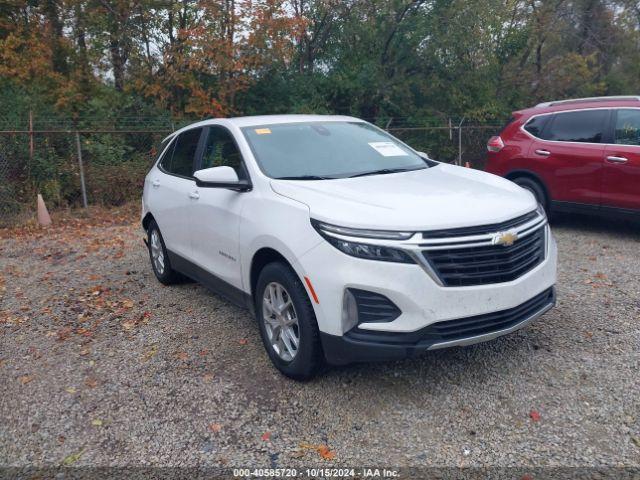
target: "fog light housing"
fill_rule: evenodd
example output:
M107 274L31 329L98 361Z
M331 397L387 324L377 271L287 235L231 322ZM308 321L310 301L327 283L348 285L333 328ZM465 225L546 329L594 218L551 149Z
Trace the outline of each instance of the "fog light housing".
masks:
M357 325L359 316L358 313L358 309L356 300L354 296L349 289L345 289L343 294L342 311L342 328L343 332L347 332Z
M393 321L399 317L402 313L400 309L387 297L378 293L352 288L348 288L344 290L342 306L342 322L343 332L346 332L362 323L388 323Z

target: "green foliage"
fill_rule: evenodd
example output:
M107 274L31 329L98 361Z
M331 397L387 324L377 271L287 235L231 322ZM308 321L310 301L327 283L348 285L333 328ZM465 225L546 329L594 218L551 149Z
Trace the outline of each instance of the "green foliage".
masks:
M513 111L544 100L593 95L640 93L640 9L630 0L525 0L313 0L280 2L275 0L237 0L234 5L209 2L153 2L149 0L52 0L45 2L17 0L0 8L0 123L5 130L27 130L31 110L36 130L121 130L141 133L94 133L81 136L90 202L120 203L137 195L155 145L170 130L208 115L295 113L333 113L354 115L394 129L415 125L442 127L465 118L465 125L500 125ZM12 198L30 202L38 190L56 205L78 204L80 198L75 139L71 133L36 134L34 156L30 159L28 134L0 136L0 177L9 179ZM458 144L447 129L424 132L406 129L393 132L412 145L446 161L455 158ZM493 131L478 129L466 139L472 151Z

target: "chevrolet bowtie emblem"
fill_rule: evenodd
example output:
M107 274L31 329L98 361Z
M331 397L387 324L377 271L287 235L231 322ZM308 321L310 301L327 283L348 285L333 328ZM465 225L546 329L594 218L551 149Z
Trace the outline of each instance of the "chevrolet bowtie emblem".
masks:
M501 245L506 247L513 245L518 238L518 234L513 231L508 231L504 232L499 232L494 235L492 239L492 245Z

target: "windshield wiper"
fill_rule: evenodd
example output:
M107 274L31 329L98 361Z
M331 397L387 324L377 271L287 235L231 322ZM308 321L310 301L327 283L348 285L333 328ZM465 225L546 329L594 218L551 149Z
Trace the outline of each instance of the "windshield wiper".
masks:
M275 177L275 179L282 180L324 180L335 179L335 177L327 177L315 175L303 175L299 176L293 176Z
M404 172L419 170L426 168L426 167L422 168L400 168L390 169L388 168L376 170L368 172L361 173L349 176L348 178L352 178L366 176L382 174L388 174Z

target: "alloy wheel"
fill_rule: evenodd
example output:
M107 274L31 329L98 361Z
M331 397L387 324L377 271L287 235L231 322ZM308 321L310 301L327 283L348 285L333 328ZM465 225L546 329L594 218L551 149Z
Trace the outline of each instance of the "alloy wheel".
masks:
M160 238L158 231L154 229L151 233L150 240L150 244L151 256L153 263L154 267L159 275L163 275L165 267L164 254Z
M280 284L276 282L270 282L264 290L262 316L267 336L271 347L281 360L288 362L293 360L298 352L300 341L300 333L298 319L293 303L289 294L285 288Z

